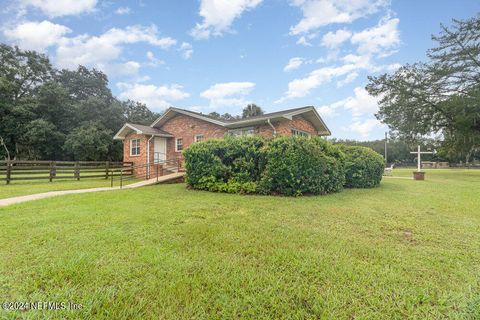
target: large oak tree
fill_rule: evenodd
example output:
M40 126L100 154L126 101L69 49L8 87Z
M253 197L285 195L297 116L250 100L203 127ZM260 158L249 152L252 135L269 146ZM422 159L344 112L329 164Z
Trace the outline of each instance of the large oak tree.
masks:
M410 140L415 140L422 136L434 134L440 134L443 138L442 153L453 160L463 157L467 163L480 148L480 16L465 20L454 20L451 27L441 26L441 34L431 37L438 45L428 51L428 61L405 65L397 70L394 74L385 74L375 77L369 77L369 83L366 88L370 94L379 98L380 109L376 117L387 125L397 134Z

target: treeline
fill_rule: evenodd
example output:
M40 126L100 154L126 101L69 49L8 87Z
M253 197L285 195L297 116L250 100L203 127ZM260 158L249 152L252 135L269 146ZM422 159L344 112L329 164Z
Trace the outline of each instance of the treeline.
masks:
M114 97L108 86L108 77L100 71L80 66L74 71L64 69L60 70L53 68L47 56L33 51L23 51L16 47L0 44L0 159L67 160L122 160L122 143L113 139L113 135L126 122L150 124L159 115L149 110L145 104L132 101L121 101Z
M433 140L427 140L419 142L408 142L397 138L388 139L387 148L387 164L411 164L415 162L416 156L410 152L415 151L418 145L420 145L422 150L437 151L440 143ZM385 153L385 140L362 141L343 139L337 139L333 138L328 140L335 144L342 144L352 146L361 146L370 148L380 154L384 157ZM434 155L422 155L422 160L427 161L449 161L442 152L439 152Z

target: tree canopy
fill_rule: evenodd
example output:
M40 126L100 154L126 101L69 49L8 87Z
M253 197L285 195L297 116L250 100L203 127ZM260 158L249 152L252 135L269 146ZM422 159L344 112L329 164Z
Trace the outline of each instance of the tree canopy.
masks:
M370 94L379 98L380 109L376 117L390 127L396 134L411 141L433 134L441 135L443 142L441 148L442 154L452 160L462 156L467 163L480 148L480 16L465 20L454 20L451 27L441 26L441 33L431 38L438 44L427 52L428 61L404 65L393 74L385 74L375 77L369 77L369 82L366 88Z
M51 66L48 56L32 51L23 51L17 47L0 44L0 119L0 139L1 143L0 158L23 159L68 160L122 160L122 144L113 140L114 133L126 122L148 124L154 121L159 115L149 110L145 104L133 101L121 101L114 97L108 86L108 77L101 71L80 66L75 70L58 70Z
M242 119L244 119L255 116L262 115L264 114L264 112L261 107L258 106L258 105L251 103L253 104L249 104L243 109L242 114Z

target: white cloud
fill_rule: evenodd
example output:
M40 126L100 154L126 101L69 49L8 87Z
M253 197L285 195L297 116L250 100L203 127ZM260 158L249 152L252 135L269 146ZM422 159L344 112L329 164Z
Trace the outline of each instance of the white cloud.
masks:
M307 46L312 46L312 45L307 39L305 36L301 36L297 41L296 44Z
M190 59L193 53L193 48L191 44L186 42L182 42L181 47L180 45L179 51L182 52L182 57L185 59Z
M388 0L301 0L294 0L290 3L294 6L300 7L303 13L303 17L298 24L290 28L290 33L293 35L298 35L310 32L320 27L335 23L350 23L357 19L374 13L387 4Z
M249 82L228 82L226 83L220 83L213 85L209 88L201 93L200 96L210 100L210 107L215 108L219 108L225 106L244 106L247 102L244 97L249 94L253 89L255 87L255 83Z
M363 57L357 57L351 61L340 66L333 66L323 67L315 70L303 78L295 79L288 84L288 89L283 98L276 101L277 104L288 99L303 97L309 94L311 90L331 81L336 78L348 75L358 70L371 68L371 64L368 55Z
M378 107L377 98L372 96L362 87L356 87L354 90L354 97L349 97L345 100L344 104L344 108L351 111L354 117L361 116L367 114L372 115L378 111Z
M139 62L135 61L127 61L126 63L110 64L108 64L104 66L100 66L103 71L112 76L138 76L138 73L140 69L141 65Z
M128 7L119 7L115 12L116 14L121 15L127 15L131 13L131 9Z
M75 15L87 12L92 12L96 8L97 0L35 0L23 0L21 5L34 7L40 10L45 14L51 18L69 15Z
M148 60L149 60L148 65L153 67L161 65L165 63L163 60L157 59L152 51L147 51L146 55Z
M338 81L337 82L337 87L341 87L345 85L346 84L353 82L358 76L359 74L357 72L353 72L349 74L342 80Z
M99 36L82 35L72 38L63 38L59 40L58 46L56 52L56 62L60 67L73 68L80 64L88 66L96 66L109 63L109 62L118 58L121 54L123 49L122 45L143 42L165 49L175 44L177 41L169 37L159 37L155 26L148 27L138 26L130 26L123 29L113 28Z
M22 48L32 50L43 51L47 48L55 44L66 34L70 33L72 30L65 26L57 24L55 24L45 20L41 22L26 22L18 25L12 29L5 29L3 32L6 38Z
M342 108L346 110L350 110L352 113L352 117L357 118L366 115L372 115L378 112L378 99L368 94L368 92L362 87L356 87L354 90L354 96L351 96L328 105L321 106L318 110L323 113L329 115L335 115L337 109Z
M359 120L352 123L348 129L350 131L356 132L362 136L362 138L367 138L370 134L373 129L383 127L379 121L375 119L366 119L368 120L361 121Z
M359 46L357 50L360 54L381 54L381 56L389 55L385 50L391 50L400 44L400 33L398 29L399 19L395 18L391 19L387 17L380 20L377 26L355 33L351 38L351 43Z
M322 45L331 49L336 48L341 44L346 41L352 36L352 32L348 30L344 29L340 29L335 32L329 32L322 37L321 45L322 43Z
M127 83L117 83L117 86L121 91L118 98L125 100L130 99L144 103L149 107L153 109L160 110L171 106L170 101L176 101L184 99L190 96L190 94L184 91L181 85L176 84L157 86L151 84Z
M199 15L203 17L202 23L197 23L195 27L191 31L192 36L197 39L207 39L211 36L218 36L230 30L231 25L235 19L241 16L243 12L254 8L264 0L232 0L228 1L222 0L201 0L200 10Z
M304 63L304 59L300 57L293 57L295 58L291 58L283 70L286 72L288 72L294 70L298 68Z

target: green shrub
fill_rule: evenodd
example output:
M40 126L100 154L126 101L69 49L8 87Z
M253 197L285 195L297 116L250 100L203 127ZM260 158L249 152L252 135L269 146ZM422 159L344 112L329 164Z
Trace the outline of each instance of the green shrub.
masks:
M337 147L319 138L286 137L282 137L271 140L265 148L265 167L260 182L259 190L263 193L275 193L287 195L316 194L323 194L340 191L344 183L343 154Z
M368 188L378 186L382 178L384 167L384 160L381 155L369 148L357 146L346 146L342 145L341 148L344 152L345 156L345 187L350 188Z
M383 158L375 152L367 148L336 145L317 137L311 139L300 137L282 137L266 140L260 137L228 137L224 139L210 140L193 144L184 151L187 173L186 182L192 188L217 192L279 194L295 196L305 194L325 194L339 191L344 187L350 187L363 188L377 186L382 178L384 165Z
M239 138L227 137L225 139L215 140L215 139L193 144L183 152L185 158L187 174L186 181L189 186L198 189L213 191L233 193L255 193L257 190L257 185L263 165L264 157L260 150L264 144L264 140L259 137L243 137Z

